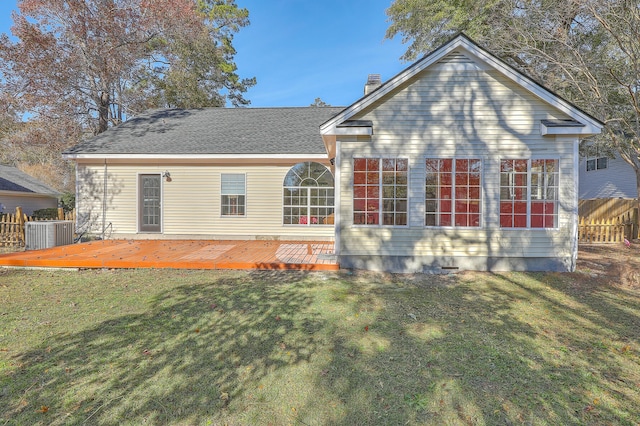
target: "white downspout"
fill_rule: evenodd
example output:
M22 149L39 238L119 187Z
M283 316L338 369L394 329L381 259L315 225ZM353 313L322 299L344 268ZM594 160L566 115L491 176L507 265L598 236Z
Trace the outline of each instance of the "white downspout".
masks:
M572 203L573 201L572 210L572 225L571 234L573 242L571 263L570 268L570 272L574 272L577 266L578 250L578 239L579 217L578 218L579 209L579 138L576 137L573 142L573 192Z
M106 230L106 220L107 198L107 190L108 182L107 175L108 169L107 164L107 160L105 157L104 164L103 187L102 213L102 240L106 239L105 238Z
M336 140L335 166L334 187L334 218L335 216L334 225L334 254L337 258L340 253L340 240L341 218L341 191L342 187L341 180L342 182L341 173L341 144L339 140Z

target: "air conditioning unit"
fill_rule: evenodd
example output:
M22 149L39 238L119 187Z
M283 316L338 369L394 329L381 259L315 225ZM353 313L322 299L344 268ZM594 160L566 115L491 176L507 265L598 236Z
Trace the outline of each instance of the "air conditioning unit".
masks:
M72 244L74 236L74 221L34 221L25 223L25 250L35 250L64 245Z

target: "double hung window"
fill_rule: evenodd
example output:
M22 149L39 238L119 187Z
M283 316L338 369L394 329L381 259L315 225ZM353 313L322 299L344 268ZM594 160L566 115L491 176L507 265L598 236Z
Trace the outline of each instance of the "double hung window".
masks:
M244 216L245 214L246 199L245 174L221 174L221 216Z
M554 228L558 226L558 186L559 178L558 159L502 159L501 163L500 184L500 227L505 228Z
M426 163L425 220L425 226L432 226L479 227L481 223L481 171L482 161L478 159L443 159L427 158Z
M354 158L353 191L353 224L358 225L373 225L406 226L408 222L408 159L398 158Z

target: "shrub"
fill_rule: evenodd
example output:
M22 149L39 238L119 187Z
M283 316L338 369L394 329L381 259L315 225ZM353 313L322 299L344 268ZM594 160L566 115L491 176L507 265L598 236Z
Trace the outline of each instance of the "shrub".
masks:
M44 208L46 209L35 210L33 213L32 217L36 219L46 220L53 219L58 219L58 209L56 208Z

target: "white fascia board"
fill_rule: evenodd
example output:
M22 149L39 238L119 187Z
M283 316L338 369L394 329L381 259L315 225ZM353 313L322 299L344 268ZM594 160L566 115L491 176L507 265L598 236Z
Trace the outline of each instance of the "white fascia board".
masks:
M208 160L206 159L216 160L220 159L227 160L262 160L285 159L327 159L327 154L105 154L93 154L63 154L63 158L71 160L91 159L144 160Z
M0 190L0 195L6 196L17 197L23 197L46 198L58 198L59 195L53 194L49 194L33 192L10 191L8 190Z
M568 126L567 127L557 126L548 127L544 123L540 123L540 131L542 136L549 135L576 135L585 136L589 135L600 134L603 128L600 127L595 127L586 125L582 127Z

